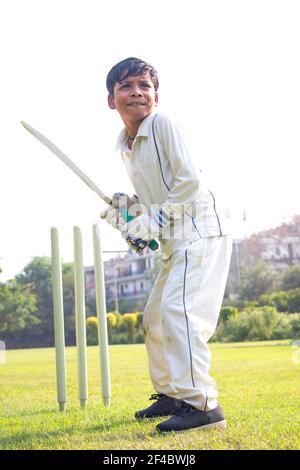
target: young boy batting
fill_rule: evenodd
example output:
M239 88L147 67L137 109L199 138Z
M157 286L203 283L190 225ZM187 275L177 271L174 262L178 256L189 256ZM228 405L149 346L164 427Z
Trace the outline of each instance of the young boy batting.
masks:
M150 398L156 402L134 414L137 420L161 417L167 418L156 426L158 432L163 433L226 425L224 414L218 402L215 382L209 374L210 362L210 353L207 343L215 330L224 294L230 261L232 241L221 225L214 196L210 190L203 186L192 163L187 143L180 129L174 121L164 114L157 112L159 83L157 73L153 66L136 58L128 58L115 65L107 75L108 101L109 107L118 111L125 125L116 144L136 193L132 198L119 192L114 195L113 204L100 215L120 231L133 250L140 252L151 239L159 239L162 251L161 268L144 311L144 328L151 380L156 391ZM138 207L138 216L126 223L118 209L122 203L132 208Z

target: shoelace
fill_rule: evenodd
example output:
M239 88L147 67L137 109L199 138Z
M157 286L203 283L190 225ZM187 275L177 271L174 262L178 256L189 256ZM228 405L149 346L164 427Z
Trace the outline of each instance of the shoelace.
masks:
M176 404L176 409L174 413L172 414L179 416L183 416L191 414L194 412L195 409L196 408L191 405L183 401L181 401Z
M149 399L150 400L160 400L166 396L160 393L156 393L158 394L152 394Z

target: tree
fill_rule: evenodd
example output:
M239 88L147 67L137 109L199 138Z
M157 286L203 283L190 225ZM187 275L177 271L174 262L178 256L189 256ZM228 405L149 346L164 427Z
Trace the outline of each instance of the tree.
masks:
M272 292L277 282L277 276L275 272L272 267L262 260L260 260L253 266L248 266L245 264L242 265L241 274L241 283L239 293L239 299L245 301L249 301L256 300L260 296L264 294L268 294Z
M54 328L53 311L52 288L52 276L51 259L48 257L34 257L30 263L26 265L22 273L16 277L18 283L24 286L31 286L32 292L36 295L37 309L36 315L40 322L33 326L30 332L30 341L29 346L54 346ZM73 264L70 263L62 265L63 291L66 345L71 345L75 344L75 327L73 273Z
M288 311L292 313L300 312L300 288L296 289L291 289L291 290L287 292L288 296Z
M265 294L260 296L256 302L257 306L273 306L280 312L288 312L288 293L284 291L280 291L269 294Z
M1 335L5 340L9 346L16 347L20 346L20 333L26 330L30 330L35 325L39 325L39 320L36 314L37 311L36 296L32 293L30 285L22 286L13 280L5 284L0 284L0 329Z
M284 274L281 281L281 289L286 290L300 288L300 264L296 264L298 265L290 266Z

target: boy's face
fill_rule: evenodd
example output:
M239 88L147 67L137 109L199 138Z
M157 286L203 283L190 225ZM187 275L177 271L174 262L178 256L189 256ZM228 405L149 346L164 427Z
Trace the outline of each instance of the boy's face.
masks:
M123 121L128 121L128 120L136 122L141 121L150 114L158 103L158 95L154 88L149 72L146 72L145 74L137 76L129 76L114 85L114 96L108 95L108 101L109 107L118 111Z

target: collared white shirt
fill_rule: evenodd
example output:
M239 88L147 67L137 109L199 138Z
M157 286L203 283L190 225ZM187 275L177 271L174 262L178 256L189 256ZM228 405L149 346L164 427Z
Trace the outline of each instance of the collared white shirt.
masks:
M183 237L178 236L178 231L175 227L180 223L174 222L175 230L165 239L160 239L164 253L168 256L173 249L182 247L182 242L204 237L220 236L224 234L221 227L219 217L216 211L214 197L210 190L201 185L199 172L194 167L185 137L177 123L164 114L153 112L142 121L130 150L127 144L128 134L126 128L122 130L117 141L116 150L120 150L129 177L141 204L147 207L149 214L162 208L165 213L179 213L184 208L183 218L186 229Z

